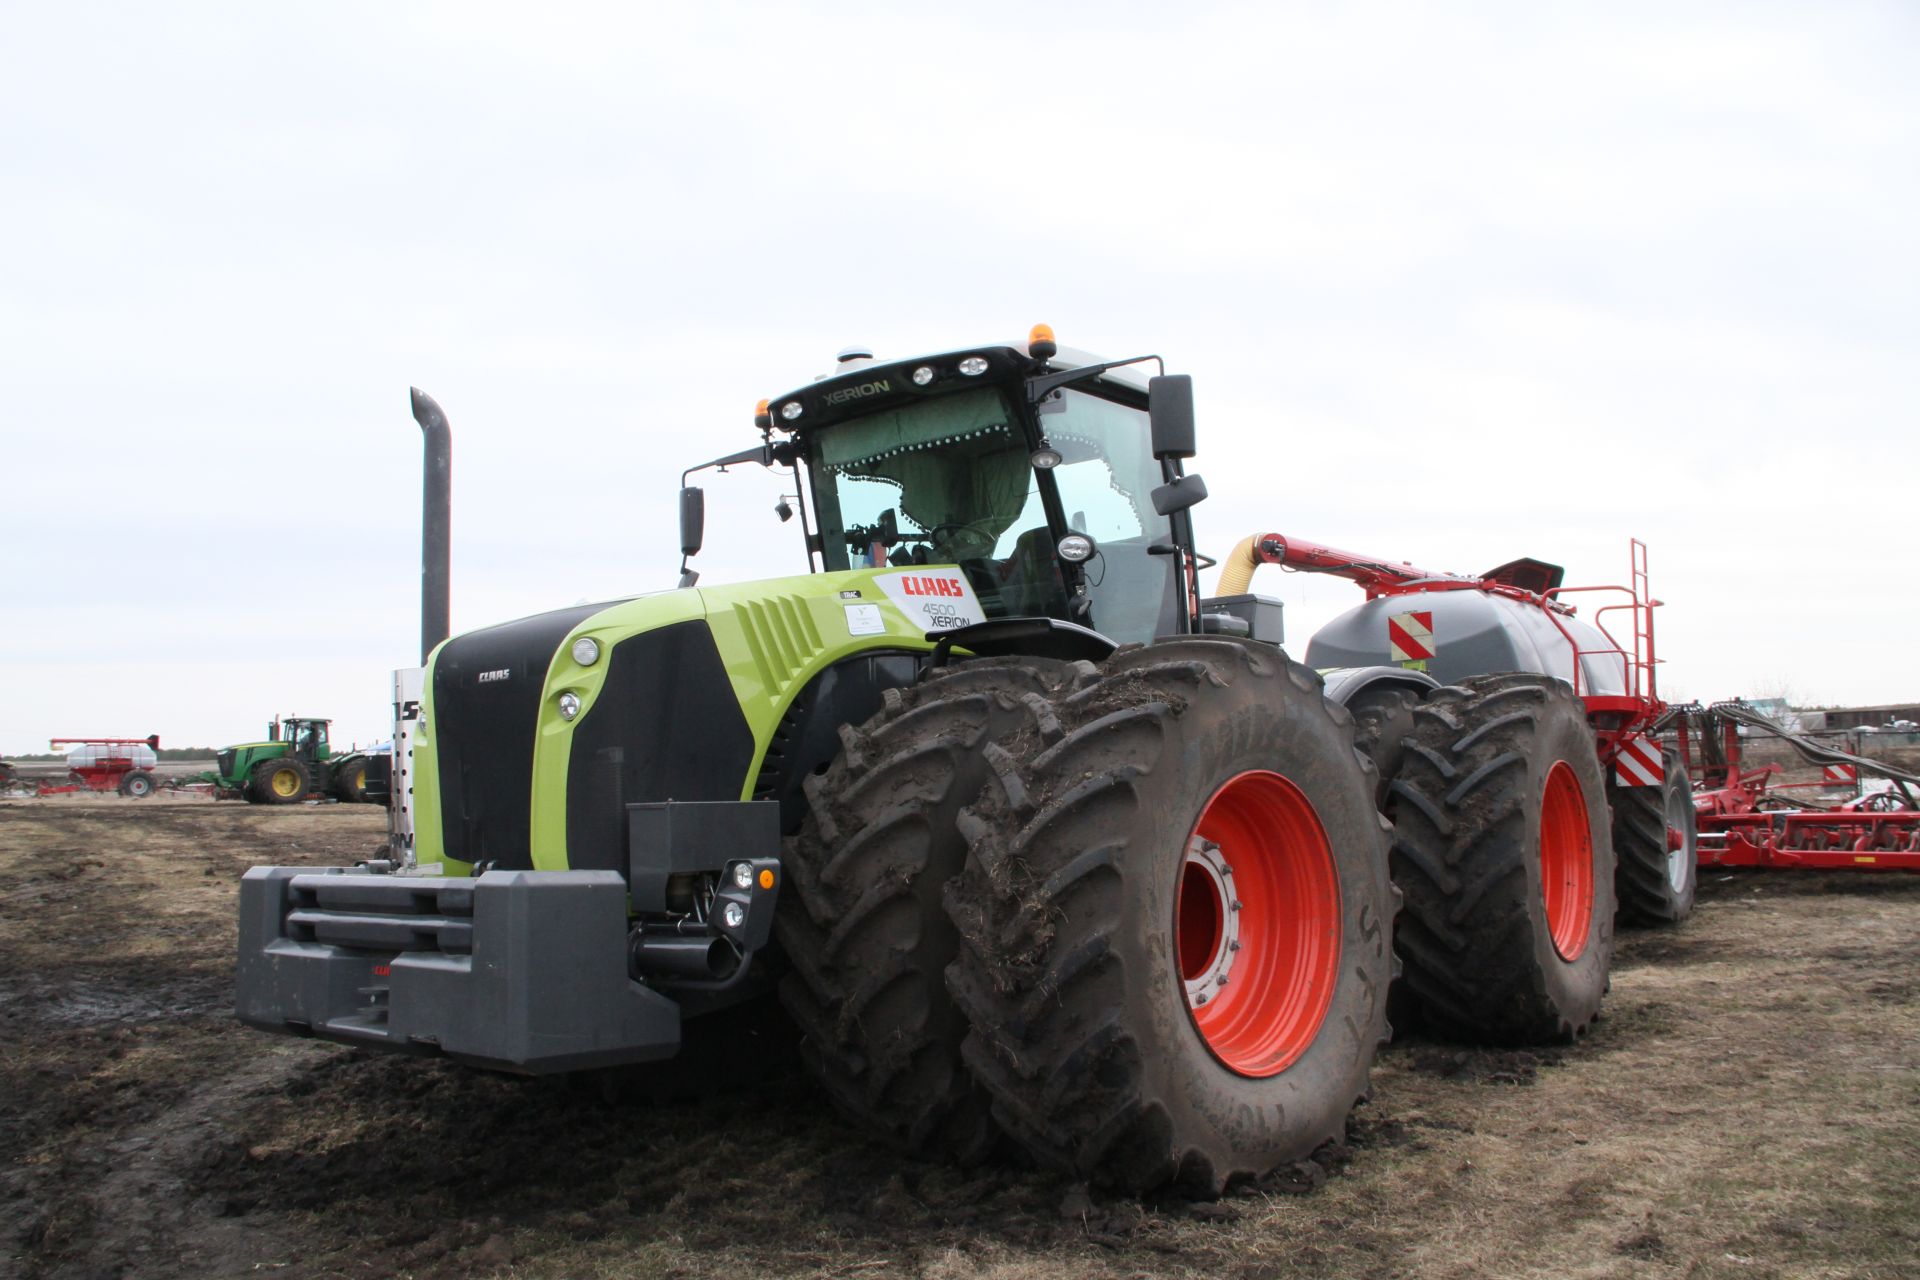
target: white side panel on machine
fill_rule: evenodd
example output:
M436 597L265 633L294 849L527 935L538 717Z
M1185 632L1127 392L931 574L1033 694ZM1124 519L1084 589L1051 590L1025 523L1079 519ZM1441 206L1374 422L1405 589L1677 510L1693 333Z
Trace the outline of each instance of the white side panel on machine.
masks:
M411 871L415 868L413 805L413 748L415 733L421 721L424 667L395 670L392 674L393 722L389 819L389 856L398 871Z

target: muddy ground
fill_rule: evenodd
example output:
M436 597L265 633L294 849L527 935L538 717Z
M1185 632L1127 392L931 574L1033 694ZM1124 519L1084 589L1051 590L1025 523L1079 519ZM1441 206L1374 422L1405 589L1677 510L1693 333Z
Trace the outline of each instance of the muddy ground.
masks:
M230 1019L235 881L252 862L329 863L365 854L379 839L383 814L360 806L275 809L165 795L144 802L85 796L0 803L0 1273L27 1276L803 1276L1023 1280L1044 1276L1203 1276L1250 1280L1313 1276L1920 1276L1920 875L1711 875L1697 916L1677 932L1624 934L1606 1018L1578 1047L1530 1052L1469 1051L1414 1040L1389 1049L1346 1149L1213 1203L1108 1201L1041 1174L1004 1167L972 1174L902 1161L839 1124L808 1085L783 1068L764 1084L675 1105L613 1100L575 1081L519 1081L244 1031Z

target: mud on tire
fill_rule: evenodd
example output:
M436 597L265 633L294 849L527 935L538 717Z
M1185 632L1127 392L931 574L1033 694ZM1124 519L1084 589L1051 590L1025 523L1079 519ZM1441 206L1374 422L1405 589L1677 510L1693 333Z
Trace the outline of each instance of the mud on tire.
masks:
M802 1031L801 1057L839 1107L869 1131L912 1153L976 1161L990 1152L996 1139L986 1105L961 1064L959 1050L966 1028L943 983L958 941L941 905L942 888L962 867L966 845L954 824L961 807L977 795L989 772L983 747L1026 726L1045 697L1093 676L1090 666L1039 659L990 658L937 670L922 684L885 693L881 711L864 725L841 729L842 752L824 773L806 780L809 815L785 848L786 887L776 919L777 937L794 970L781 982L781 1000Z
M1384 810L1391 781L1397 773L1415 726L1413 710L1421 699L1404 686L1376 687L1363 690L1346 705L1355 722L1355 746L1373 763L1377 805Z
M1416 728L1390 792L1387 814L1394 821L1393 877L1405 896L1394 943L1404 964L1403 989L1428 1028L1466 1042L1532 1044L1570 1041L1589 1027L1607 990L1615 911L1613 858L1603 780L1584 706L1566 684L1540 675L1498 675L1471 678L1432 692L1415 711Z
M1677 751L1664 750L1665 778L1661 786L1633 787L1609 786L1608 793L1612 811L1612 836L1617 862L1615 881L1620 920L1629 923L1656 926L1676 924L1690 915L1695 899L1697 875L1697 819L1685 766ZM1681 832L1680 848L1668 849L1669 827Z
M989 747L996 776L960 820L970 846L965 873L948 891L948 908L964 941L948 983L973 1026L963 1051L975 1078L992 1094L994 1119L1042 1163L1129 1192L1171 1182L1215 1194L1236 1176L1261 1174L1340 1136L1351 1108L1367 1094L1370 1066L1385 1032L1394 896L1386 874L1386 827L1373 804L1370 765L1354 748L1350 716L1324 700L1318 677L1271 647L1186 638L1119 652L1103 666L1099 682L1058 699L1033 734ZM1190 942L1199 928L1224 945L1217 927L1232 898L1247 899L1237 939L1246 948L1231 975L1248 999L1197 1004L1216 971ZM1214 874L1198 861L1209 843L1235 868L1235 888L1208 908L1194 899ZM1311 893L1298 921L1259 908L1283 896L1293 874ZM1264 842L1257 833L1283 828L1297 840ZM1256 896L1259 865L1278 870Z

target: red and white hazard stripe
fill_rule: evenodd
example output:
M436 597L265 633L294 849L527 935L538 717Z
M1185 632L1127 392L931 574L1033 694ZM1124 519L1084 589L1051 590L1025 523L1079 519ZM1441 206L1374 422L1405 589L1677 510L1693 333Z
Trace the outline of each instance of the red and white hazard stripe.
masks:
M1833 763L1823 766L1823 774L1824 780L1830 783L1852 784L1858 782L1858 771L1856 766L1842 763Z
M1659 743L1647 737L1635 735L1622 741L1613 763L1613 772L1616 785L1630 787L1661 785L1664 781L1664 759Z
M1390 615L1387 622L1390 656L1390 660L1396 663L1422 662L1433 658L1435 650L1433 639L1433 611L1420 611Z

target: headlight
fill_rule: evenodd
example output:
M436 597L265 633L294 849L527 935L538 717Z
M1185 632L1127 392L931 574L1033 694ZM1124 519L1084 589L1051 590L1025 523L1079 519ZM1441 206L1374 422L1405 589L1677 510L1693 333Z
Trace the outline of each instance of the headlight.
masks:
M743 907L738 902L727 902L724 907L722 913L723 923L727 929L739 929L744 922L746 913Z
M733 865L732 878L735 886L743 890L751 888L753 883L753 874L751 865L746 862L739 862Z
M571 692L566 692L561 694L558 700L558 708L563 720L571 721L576 718L581 709L581 700L577 695Z
M988 362L986 358L977 356L963 358L958 365L958 369L963 375L972 376L978 376L985 373L988 368Z
M1078 564L1089 560L1095 552L1095 543L1089 536L1078 533L1069 533L1061 538L1056 549L1060 558L1068 562Z
M592 666L600 657L600 647L597 641L589 636L581 636L574 641L571 650L572 659L580 666Z
M1055 448L1043 441L1041 447L1033 452L1030 457L1031 464L1037 469L1049 470L1058 466L1063 462L1063 455Z
M934 369L930 366L923 365L913 370L911 376L912 381L919 386L925 386L931 383L935 375Z
M789 421L796 420L802 415L803 409L799 401L789 401L781 406L780 413L782 418Z

